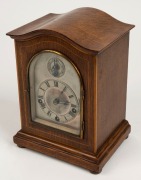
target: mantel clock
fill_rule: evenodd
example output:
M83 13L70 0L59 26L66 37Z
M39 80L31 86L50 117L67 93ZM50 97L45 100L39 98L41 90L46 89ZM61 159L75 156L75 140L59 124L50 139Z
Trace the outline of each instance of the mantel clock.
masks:
M127 120L125 120L126 98L127 76L129 36L129 31L135 26L126 24L115 19L106 13L94 8L79 8L67 13L61 14L49 14L43 17L12 31L6 34L15 40L16 58L18 79L19 95L21 118L21 129L14 137L14 142L20 147L25 147L65 161L89 170L94 173L100 173L104 165L109 159L121 143L127 138L130 131L130 126Z

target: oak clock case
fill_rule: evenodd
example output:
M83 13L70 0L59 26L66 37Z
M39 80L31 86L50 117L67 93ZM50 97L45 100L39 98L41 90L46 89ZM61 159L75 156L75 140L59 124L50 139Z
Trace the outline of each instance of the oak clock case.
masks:
M19 28L7 33L15 42L17 70L21 119L21 128L14 137L14 142L20 147L25 147L59 159L86 169L94 173L100 173L103 167L110 158L122 143L128 136L131 130L131 126L126 119L126 103L127 81L128 58L129 44L129 32L135 25L123 23L104 12L94 8L79 8L63 14L55 14L51 13Z
M82 93L83 95L82 81L81 83L79 72L75 66L75 65L70 62L70 60L62 54L56 51L50 50L45 50L33 56L29 67L29 73L30 95L30 101L31 107L32 121L33 121L49 126L80 136L82 136L82 128L81 128L83 113L82 108L83 104L83 100Z

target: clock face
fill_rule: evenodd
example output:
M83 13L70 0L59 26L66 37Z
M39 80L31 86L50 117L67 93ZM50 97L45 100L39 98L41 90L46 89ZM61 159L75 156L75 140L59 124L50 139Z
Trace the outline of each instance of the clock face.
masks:
M79 102L74 92L73 91L66 83L59 81L51 79L47 79L49 80L46 80L40 84L38 92L38 102L40 106L40 107L46 115L49 120L60 123L67 123L67 122L72 120L76 117L79 112Z
M44 51L32 57L29 69L30 96L32 121L36 122L64 131L81 136L82 116L83 113L82 110L83 97L81 97L82 91L82 86L79 73L74 65L64 56L57 52L51 51Z

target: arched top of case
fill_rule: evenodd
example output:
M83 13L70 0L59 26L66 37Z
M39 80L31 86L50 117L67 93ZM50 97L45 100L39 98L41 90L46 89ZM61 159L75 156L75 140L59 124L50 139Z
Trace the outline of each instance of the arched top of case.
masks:
M17 40L24 41L22 40L27 40L40 35L50 35L59 37L71 41L76 44L87 50L93 51L97 53L101 51L110 45L117 40L122 36L127 33L135 26L133 25L127 24L119 21L106 13L100 10L94 8L90 8L86 7L87 8L79 8L63 14L49 14L34 21L23 26L8 33L6 34Z

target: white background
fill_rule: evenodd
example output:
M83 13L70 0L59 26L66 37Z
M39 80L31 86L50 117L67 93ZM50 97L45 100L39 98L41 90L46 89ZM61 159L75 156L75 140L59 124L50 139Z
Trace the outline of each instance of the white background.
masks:
M132 180L132 179L139 180L141 179L141 54L141 0L45 0L0 0L0 180L43 180L47 179L52 180L56 179L63 180L65 179L70 180L74 180L78 179L82 180L86 179L87 180L95 179L102 180L121 180L125 179ZM51 12L54 13L63 13L79 7L86 7L84 6L98 8L110 14L121 21L137 25L131 32L130 37L129 70L128 77L127 109L127 113L126 118L132 126L132 132L127 140L123 143L103 169L102 173L98 175L94 175L85 170L58 160L27 149L20 149L14 144L12 139L14 134L20 129L20 115L19 111L16 69L14 47L14 41L4 34L20 26L45 15Z

